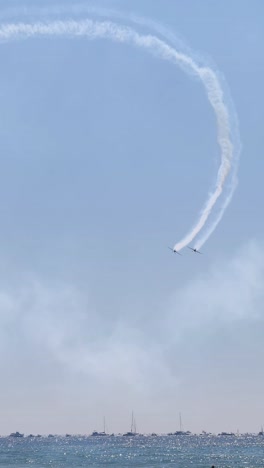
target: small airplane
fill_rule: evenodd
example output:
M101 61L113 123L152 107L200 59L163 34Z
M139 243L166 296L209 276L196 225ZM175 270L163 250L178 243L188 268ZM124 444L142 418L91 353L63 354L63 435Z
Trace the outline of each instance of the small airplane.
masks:
M173 253L177 253L179 255L183 255L181 254L177 251L177 250L170 247L167 248L173 252Z
M202 254L202 252L201 252L195 248L194 248L187 246L187 247L195 253L197 253Z

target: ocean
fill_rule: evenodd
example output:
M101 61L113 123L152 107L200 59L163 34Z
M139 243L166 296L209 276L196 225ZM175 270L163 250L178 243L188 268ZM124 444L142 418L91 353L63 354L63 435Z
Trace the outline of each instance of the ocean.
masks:
M192 467L203 468L209 468L213 465L217 468L264 468L264 436L188 436L182 435L180 436L143 436L125 437L119 436L91 437L46 437L32 438L28 437L18 438L4 437L0 438L0 467L66 467L133 467L167 467L188 468Z

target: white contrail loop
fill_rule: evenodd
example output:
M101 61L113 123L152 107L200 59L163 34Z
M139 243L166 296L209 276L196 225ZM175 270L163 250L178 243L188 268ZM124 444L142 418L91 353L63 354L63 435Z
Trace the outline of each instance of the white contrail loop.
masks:
M221 163L218 172L214 191L209 196L202 210L199 220L189 233L179 242L173 247L177 250L180 250L191 242L199 233L204 226L213 208L223 191L224 185L232 167L233 155L233 145L231 139L231 129L228 110L223 100L223 93L216 75L210 68L199 68L199 75L205 87L209 101L215 113L216 117L218 136L218 142L221 154ZM228 205L232 195L226 198L223 205L225 210ZM214 224L214 229L211 229L211 233L213 232L221 218L219 218L218 222ZM200 247L204 244L200 240L199 247Z
M174 248L178 251L190 243L199 233L205 225L217 201L222 194L225 182L231 170L234 159L233 144L231 138L231 128L228 109L224 101L223 92L218 78L215 72L207 66L199 66L190 55L180 52L160 38L151 34L140 34L130 27L114 23L110 21L97 21L90 19L80 20L55 21L28 23L10 23L0 25L0 41L37 37L61 36L72 37L85 37L89 39L107 39L121 43L127 43L144 49L164 60L169 61L198 76L205 87L208 99L215 113L217 126L217 137L221 155L221 162L218 171L214 191L210 193L197 222L191 230ZM216 227L231 199L236 183L232 178L232 186L230 192L223 202L220 214L212 225L208 229L207 234L199 242L200 247Z

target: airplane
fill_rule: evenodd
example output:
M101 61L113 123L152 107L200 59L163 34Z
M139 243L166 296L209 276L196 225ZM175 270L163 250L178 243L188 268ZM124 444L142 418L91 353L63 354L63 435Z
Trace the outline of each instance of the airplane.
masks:
M197 253L201 254L203 253L199 251L195 248L194 248L187 246L187 247L195 253Z
M167 248L170 249L173 253L177 253L179 255L183 255L181 254L177 251L174 249L170 247Z

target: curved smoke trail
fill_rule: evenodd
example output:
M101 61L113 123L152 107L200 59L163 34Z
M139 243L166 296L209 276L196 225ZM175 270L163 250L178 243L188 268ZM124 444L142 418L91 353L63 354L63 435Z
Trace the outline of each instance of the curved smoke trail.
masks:
M204 227L215 205L222 193L227 179L233 168L233 177L231 178L229 191L224 200L217 216L211 225L209 225L204 235L198 242L199 247L206 241L216 227L230 201L236 185L236 172L237 160L234 146L231 135L231 123L229 110L225 102L222 88L217 75L212 68L197 63L190 54L180 52L163 40L151 34L140 34L130 27L124 26L108 21L98 21L88 19L84 20L72 20L26 23L9 23L0 25L0 41L6 41L42 36L47 37L51 36L60 37L64 36L71 37L85 37L90 40L101 39L106 39L121 43L127 43L145 49L161 59L169 61L179 66L190 73L196 75L204 85L208 99L214 111L217 125L217 137L221 155L221 161L218 171L214 191L210 193L197 222L190 231L174 248L180 250L191 242L200 232Z

